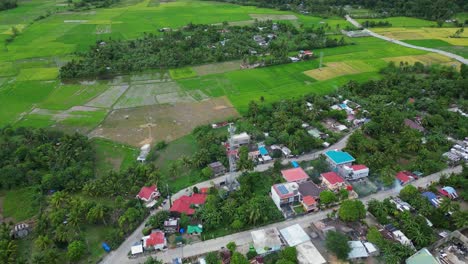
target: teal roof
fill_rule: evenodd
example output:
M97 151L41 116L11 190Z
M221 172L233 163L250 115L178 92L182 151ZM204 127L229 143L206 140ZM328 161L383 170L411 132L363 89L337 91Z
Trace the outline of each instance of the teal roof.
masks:
M417 252L406 260L406 264L439 264L439 263L426 248L423 248Z
M340 164L352 162L356 161L355 160L349 153L341 151L335 151L332 150L325 152L325 155L335 163L339 165Z
M199 225L188 225L187 229L187 233L189 234L196 233L202 233L203 230L201 226Z

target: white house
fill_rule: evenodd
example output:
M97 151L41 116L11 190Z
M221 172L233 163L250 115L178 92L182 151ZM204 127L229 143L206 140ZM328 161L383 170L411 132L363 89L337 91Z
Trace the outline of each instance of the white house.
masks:
M278 209L282 210L281 207L283 206L292 204L300 201L301 196L298 190L299 188L298 184L295 182L288 182L290 183L286 183L276 184L271 187L271 196L275 204L278 208Z
M242 132L244 133L234 135L232 138L232 143L234 147L239 147L237 146L245 145L249 144L251 139L249 135L245 132Z
M363 178L368 177L369 173L369 168L364 165L352 165L350 166L343 166L339 171L342 176L349 180L357 180Z

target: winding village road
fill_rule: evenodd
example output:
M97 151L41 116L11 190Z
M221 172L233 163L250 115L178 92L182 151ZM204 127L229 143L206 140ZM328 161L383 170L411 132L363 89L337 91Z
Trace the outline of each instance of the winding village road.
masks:
M252 243L250 232L256 229L245 231L188 245L178 248L168 250L164 252L158 252L152 255L166 263L171 263L172 259L178 257L190 257L217 250L224 246L229 242L234 241L240 246ZM140 240L146 219L120 246L119 248L111 252L102 260L101 264L113 264L117 263L132 264L143 263L147 257L142 257L133 259L129 259L127 255L130 249L132 244ZM326 218L326 215L333 209L329 209L318 212L272 224L257 228L260 229L271 227L275 227L280 229L295 224L300 224L303 228L307 227L313 222ZM350 133L335 144L326 149L309 154L304 155L298 158L290 159L284 159L283 164L293 160L298 161L306 161L316 159L323 153L328 150L337 149L343 149L346 145L348 138L353 133ZM412 183L416 187L426 187L431 181L437 181L443 175L454 173L460 173L463 169L459 166L444 170L420 179ZM174 200L188 193L195 185L199 188L211 186L213 184L218 184L225 181L228 174L211 180L199 183L178 192L171 197ZM365 203L372 199L382 200L390 196L394 196L399 193L399 189L394 188L389 190L379 192L375 194L359 199ZM273 166L273 162L266 164L261 164L255 167L255 171L264 171ZM241 173L238 172L233 175L237 178ZM168 203L166 203L163 209L168 209Z
M432 52L437 53L442 55L456 60L464 64L468 64L468 59L458 55L444 51L436 49L423 47L409 44L404 42L381 35L369 30L370 29L364 29L365 32L374 37L397 44L403 46L410 48ZM352 18L348 15L344 16L348 22L359 28L363 27L358 22Z

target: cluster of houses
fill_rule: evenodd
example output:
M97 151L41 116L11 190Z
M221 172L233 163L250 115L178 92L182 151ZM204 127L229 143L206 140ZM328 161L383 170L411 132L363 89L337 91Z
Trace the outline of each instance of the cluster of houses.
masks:
M292 56L288 58L292 61L290 62L298 62L302 60L306 60L311 58L315 55L314 54L312 51L308 50L300 50L297 56Z
M131 248L131 255L137 255L147 251L164 250L168 248L167 235L178 233L185 233L189 235L200 235L203 231L202 225L198 224L189 225L186 227L180 227L180 216L183 214L190 216L195 213L196 208L204 204L206 200L208 188L201 188L201 193L194 193L190 195L184 195L175 200L170 208L170 217L164 221L164 229L162 230L155 229L151 230L150 234L141 238L141 240L134 243ZM156 185L142 187L136 197L145 203L148 208L153 207L156 202L160 198L160 194Z
M253 246L255 250L261 257L280 250L286 246L295 247L297 251L297 259L299 264L307 264L314 263L318 264L327 263L325 259L311 241L309 236L300 225L296 224L291 226L283 228L279 230L275 227L257 230L251 232L253 242Z
M345 111L347 115L347 119L346 120L351 123L355 126L357 126L369 121L368 119L364 118L357 119L356 114L361 111L363 112L367 112L366 110L362 110L361 106L358 104L348 99L346 99L340 103L336 104L335 104L330 107L332 110ZM345 130L348 128L345 126L340 124L336 124L336 130L341 131Z
M265 38L263 35L259 34L253 36L253 40L261 47L265 47L269 45L269 42L277 38L277 35L273 33L268 33ZM277 23L273 23L271 29L272 31L276 31L279 29ZM261 31L261 32L267 29L266 27L258 27L259 31ZM252 55L256 55L256 52L252 52L253 50L251 52Z
M289 169L280 171L285 182L273 185L271 188L271 197L276 206L283 214L286 218L294 215L294 207L298 205L302 206L305 212L317 211L319 209L318 204L321 192L327 189L336 192L344 188L351 190L351 186L347 185L345 179L349 181L358 180L368 176L370 169L363 165L352 165L355 160L349 153L336 150L329 150L324 155L332 171L321 174L322 182L320 186L311 181L308 174L299 166Z
M465 139L465 140L459 143L460 144L455 144L449 151L443 154L443 156L447 158L447 159L450 164L456 164L462 161L467 162L468 162L468 139Z

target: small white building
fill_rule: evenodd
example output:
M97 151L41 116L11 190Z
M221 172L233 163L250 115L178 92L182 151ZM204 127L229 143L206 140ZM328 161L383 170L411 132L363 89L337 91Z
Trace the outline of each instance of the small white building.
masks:
M302 243L296 246L298 264L322 264L326 263L326 262L325 258L321 255L317 248L315 247L311 241L310 241Z
M132 245L131 250L131 254L133 255L143 253L143 243L141 241L137 241L139 242L136 242Z
M232 143L234 147L236 147L249 144L251 139L250 134L249 136L246 132L242 132L244 133L234 135L232 138Z
M360 241L348 241L348 245L350 246L351 250L348 254L348 259L352 260L354 259L367 258L369 255L364 244Z
M294 247L303 243L310 241L310 237L307 234L299 224L297 224L281 229L280 232L281 236L288 246Z
M148 144L144 144L140 149L140 153L138 157L137 156L137 161L143 163L145 162L148 155L149 155L150 149L150 145Z
M253 245L258 255L264 255L280 250L283 245L280 238L278 230L275 228L270 228L266 229L263 229L252 231L251 234L253 242Z
M357 180L363 178L368 177L369 173L369 169L367 166L363 165L353 165L349 166L343 166L341 170L339 170L341 175L347 179L350 180Z
M413 245L411 240L408 238L406 236L403 232L399 230L396 230L392 232L392 234L395 240L402 244L402 245L406 245L411 247L414 248L414 245Z

